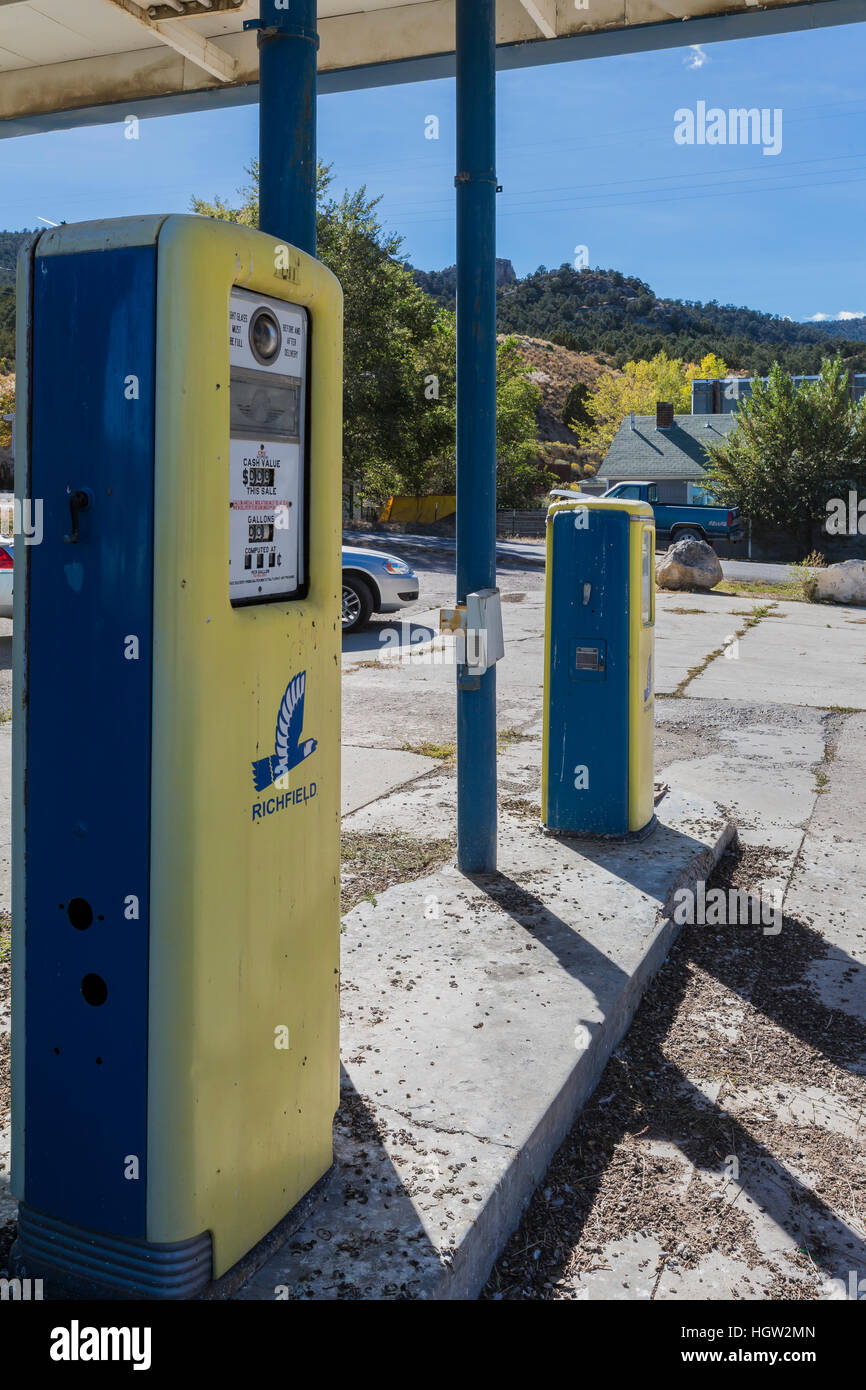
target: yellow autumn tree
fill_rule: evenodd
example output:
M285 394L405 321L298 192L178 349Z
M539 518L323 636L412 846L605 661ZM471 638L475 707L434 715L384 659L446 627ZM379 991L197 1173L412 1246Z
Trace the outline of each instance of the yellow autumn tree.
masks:
M685 369L688 383L696 379L705 379L726 378L729 374L729 370L724 360L714 353L708 353L701 360L700 364L688 364Z
M0 447L10 448L12 438L11 425L2 418L6 415L14 413L15 407L15 374L3 374L0 368Z
M661 351L650 360L627 362L621 374L601 376L595 392L585 402L586 421L571 426L578 435L583 447L603 452L607 451L621 423L632 411L641 415L654 415L657 401L671 402L676 413L691 413L691 381L697 378L727 376L728 370L723 360L714 354L707 354L699 364L688 364Z

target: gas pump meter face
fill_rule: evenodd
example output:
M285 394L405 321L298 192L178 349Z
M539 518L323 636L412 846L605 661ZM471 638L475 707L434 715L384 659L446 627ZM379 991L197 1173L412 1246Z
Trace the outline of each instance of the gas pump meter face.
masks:
M230 301L230 404L229 595L233 606L302 596L306 584L305 527L306 392L309 326L307 311L300 306L234 289Z

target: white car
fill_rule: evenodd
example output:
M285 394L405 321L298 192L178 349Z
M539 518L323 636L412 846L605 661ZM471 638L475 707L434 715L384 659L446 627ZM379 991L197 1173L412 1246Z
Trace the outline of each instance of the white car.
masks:
M11 618L13 611L13 564L14 542L12 538L0 537L0 616Z

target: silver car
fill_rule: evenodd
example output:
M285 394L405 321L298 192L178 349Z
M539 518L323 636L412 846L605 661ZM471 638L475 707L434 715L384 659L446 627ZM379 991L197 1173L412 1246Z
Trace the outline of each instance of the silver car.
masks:
M12 537L0 537L0 616L11 618L13 611L12 597L13 593L13 565L14 543Z
M373 612L386 613L394 612L418 599L420 582L411 567L395 556L378 551L344 546L342 550L342 625L344 633L358 630L366 624Z

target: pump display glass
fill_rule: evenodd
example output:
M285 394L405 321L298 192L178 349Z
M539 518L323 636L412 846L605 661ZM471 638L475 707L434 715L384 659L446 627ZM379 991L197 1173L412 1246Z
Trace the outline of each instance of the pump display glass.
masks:
M235 288L231 294L229 321L230 370L229 591L232 606L302 596L305 584L304 528L306 439L305 398L308 333L307 313L302 307Z

